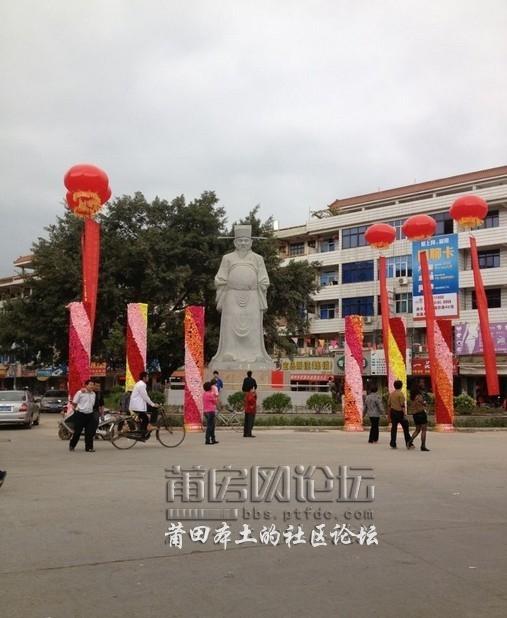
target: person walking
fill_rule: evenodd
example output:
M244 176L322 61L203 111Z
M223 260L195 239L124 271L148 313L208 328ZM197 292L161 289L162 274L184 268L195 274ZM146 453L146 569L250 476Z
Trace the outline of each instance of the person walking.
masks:
M7 475L7 472L2 470L0 470L0 487L2 486L4 482Z
M69 443L69 451L74 451L76 446L79 441L83 428L85 433L85 448L86 452L95 452L93 441L94 439L96 428L94 413L94 406L96 397L93 380L89 379L84 383L84 388L76 392L73 399L74 417L73 415L74 431Z
M403 386L403 382L400 380L394 380L394 390L389 394L388 403L388 410L391 421L391 437L390 444L391 448L395 449L397 448L396 441L398 424L401 424L403 430L407 448L413 448L409 431L409 424L405 415L406 405L405 396L402 390Z
M206 382L202 385L204 390L203 397L203 404L204 416L206 420L206 426L205 445L219 444L215 436L216 410L218 399L218 393L212 386L211 382Z
M427 421L427 414L426 412L424 398L418 387L416 387L411 390L408 405L408 413L413 415L414 422L416 429L410 440L410 445L413 446L413 442L417 436L421 433L421 451L429 452L431 450L426 447Z
M253 386L247 394L246 392L244 399L244 410L245 414L244 423L244 437L250 438L254 438L257 436L252 435L252 430L254 425L256 412L256 408L257 398L256 390Z
M377 391L379 390L375 384L370 389L369 394L365 397L364 412L369 418L371 424L368 442L371 443L377 443L379 438L379 426L380 416L385 413L381 398Z
M156 425L158 416L158 409L159 405L153 402L148 395L147 391L148 373L144 371L139 375L139 380L134 386L129 403L129 411L139 417L139 422L141 430L145 435L147 437L150 431L154 429ZM147 404L153 408L148 423Z
M252 377L252 371L248 370L246 376L243 381L242 390L243 392L247 393L249 392L253 389L257 390L257 384L256 380Z

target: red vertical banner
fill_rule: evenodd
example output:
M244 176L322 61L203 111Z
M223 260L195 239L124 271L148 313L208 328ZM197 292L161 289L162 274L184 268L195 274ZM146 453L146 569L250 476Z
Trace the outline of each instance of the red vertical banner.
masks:
M428 350L430 365L430 374L435 404L435 421L437 430L446 431L452 431L454 411L453 398L452 326L452 322L448 320L436 320L427 255L426 251L420 251L419 256L421 267Z
M79 302L73 302L68 305L69 313L69 353L68 386L69 400L71 401L75 394L83 385L86 380L90 378L91 331L89 317L83 303Z
M81 240L82 248L82 301L87 309L90 321L92 337L93 334L96 312L98 285L98 279L100 256L100 224L90 218L84 220L84 227Z
M362 379L363 357L362 347L363 345L363 320L362 316L356 315L345 316L345 345L344 349L345 363L344 394L344 427L345 431L363 431L362 421L363 417L363 386Z
M184 421L186 429L190 431L202 431L203 406L202 399L203 391L204 355L205 309L201 306L190 306L185 309L184 329L185 345L185 381L184 404Z
M489 325L489 320L487 299L480 270L476 241L474 237L470 235L470 248L476 298L476 302L479 318L480 329L482 338L484 363L486 375L487 388L489 396L495 396L499 395L499 385L497 369L495 348L493 342Z
M436 320L428 262L426 250L419 252L419 258L421 269L421 274L423 289L423 295L425 315L427 340L428 353L430 364L430 374L433 394L436 395L436 383L437 363L435 347L435 324Z
M381 315L382 327L383 345L386 367L386 373L388 380L388 387L391 391L392 374L389 356L390 323L389 320L389 303L387 285L387 271L386 256L379 256L379 275L380 295Z

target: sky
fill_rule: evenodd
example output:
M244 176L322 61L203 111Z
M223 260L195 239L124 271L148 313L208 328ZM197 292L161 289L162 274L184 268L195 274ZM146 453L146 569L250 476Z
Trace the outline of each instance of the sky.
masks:
M184 194L189 201L207 190L215 190L231 222L243 216L259 203L262 218L273 216L282 227L305 223L311 210L323 209L335 199L507 164L507 2L503 0L307 0L219 0L200 1L150 0L3 0L0 9L0 276L13 273L12 260L30 251L32 242L63 212L63 175L76 163L93 163L107 171L114 197L141 190L149 200L157 196L168 199Z

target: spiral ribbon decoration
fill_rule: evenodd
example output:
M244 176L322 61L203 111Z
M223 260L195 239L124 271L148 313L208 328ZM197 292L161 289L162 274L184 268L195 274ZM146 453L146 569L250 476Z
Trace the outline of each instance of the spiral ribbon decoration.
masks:
M148 305L144 303L129 303L127 306L127 330L126 353L126 371L125 390L131 392L141 373L146 370L147 346L147 321Z
M69 400L71 401L75 394L83 385L86 380L90 378L91 335L91 328L90 319L83 302L73 302L68 305L69 313L69 359L68 384Z
M345 346L344 350L345 362L344 407L345 431L362 431L363 405L363 389L362 378L363 356L362 348L363 346L363 318L358 315L345 316Z
M204 306L190 306L185 309L184 329L185 343L185 381L184 404L184 422L187 430L198 431L202 430L203 407L202 397L203 391L202 387L204 367Z

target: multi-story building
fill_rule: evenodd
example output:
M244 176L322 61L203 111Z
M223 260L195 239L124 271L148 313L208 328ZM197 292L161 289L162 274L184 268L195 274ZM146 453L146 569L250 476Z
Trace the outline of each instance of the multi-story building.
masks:
M449 208L457 197L471 193L481 196L488 202L489 211L482 227L474 231L479 251L479 259L488 300L490 321L500 326L497 344L497 360L503 391L507 391L507 250L507 166L494 168L334 201L326 209L315 212L305 224L278 230L276 234L280 242L280 251L284 260L305 260L318 264L320 289L313 297L314 305L309 308L309 333L298 341L299 353L323 353L343 347L344 317L350 314L364 315L365 347L374 349L382 346L377 259L378 253L366 243L364 233L371 224L378 222L389 223L396 228L396 240L385 254L388 261L388 282L392 303L391 312L406 319L409 348L415 361L424 359L426 339L424 321L414 320L412 313L412 245L402 232L402 225L409 216L421 213L432 215L437 221L437 235L458 233L459 259L459 296L460 316L453 323L468 323L473 330L478 322L470 257L468 233L460 232L449 214ZM455 380L455 389L473 391L484 372L481 355L471 353L459 356L459 379Z
M19 256L13 263L14 267L19 271L15 274L7 277L0 278L0 309L4 302L9 299L22 297L31 293L31 290L28 281L29 272L32 268L33 255Z

